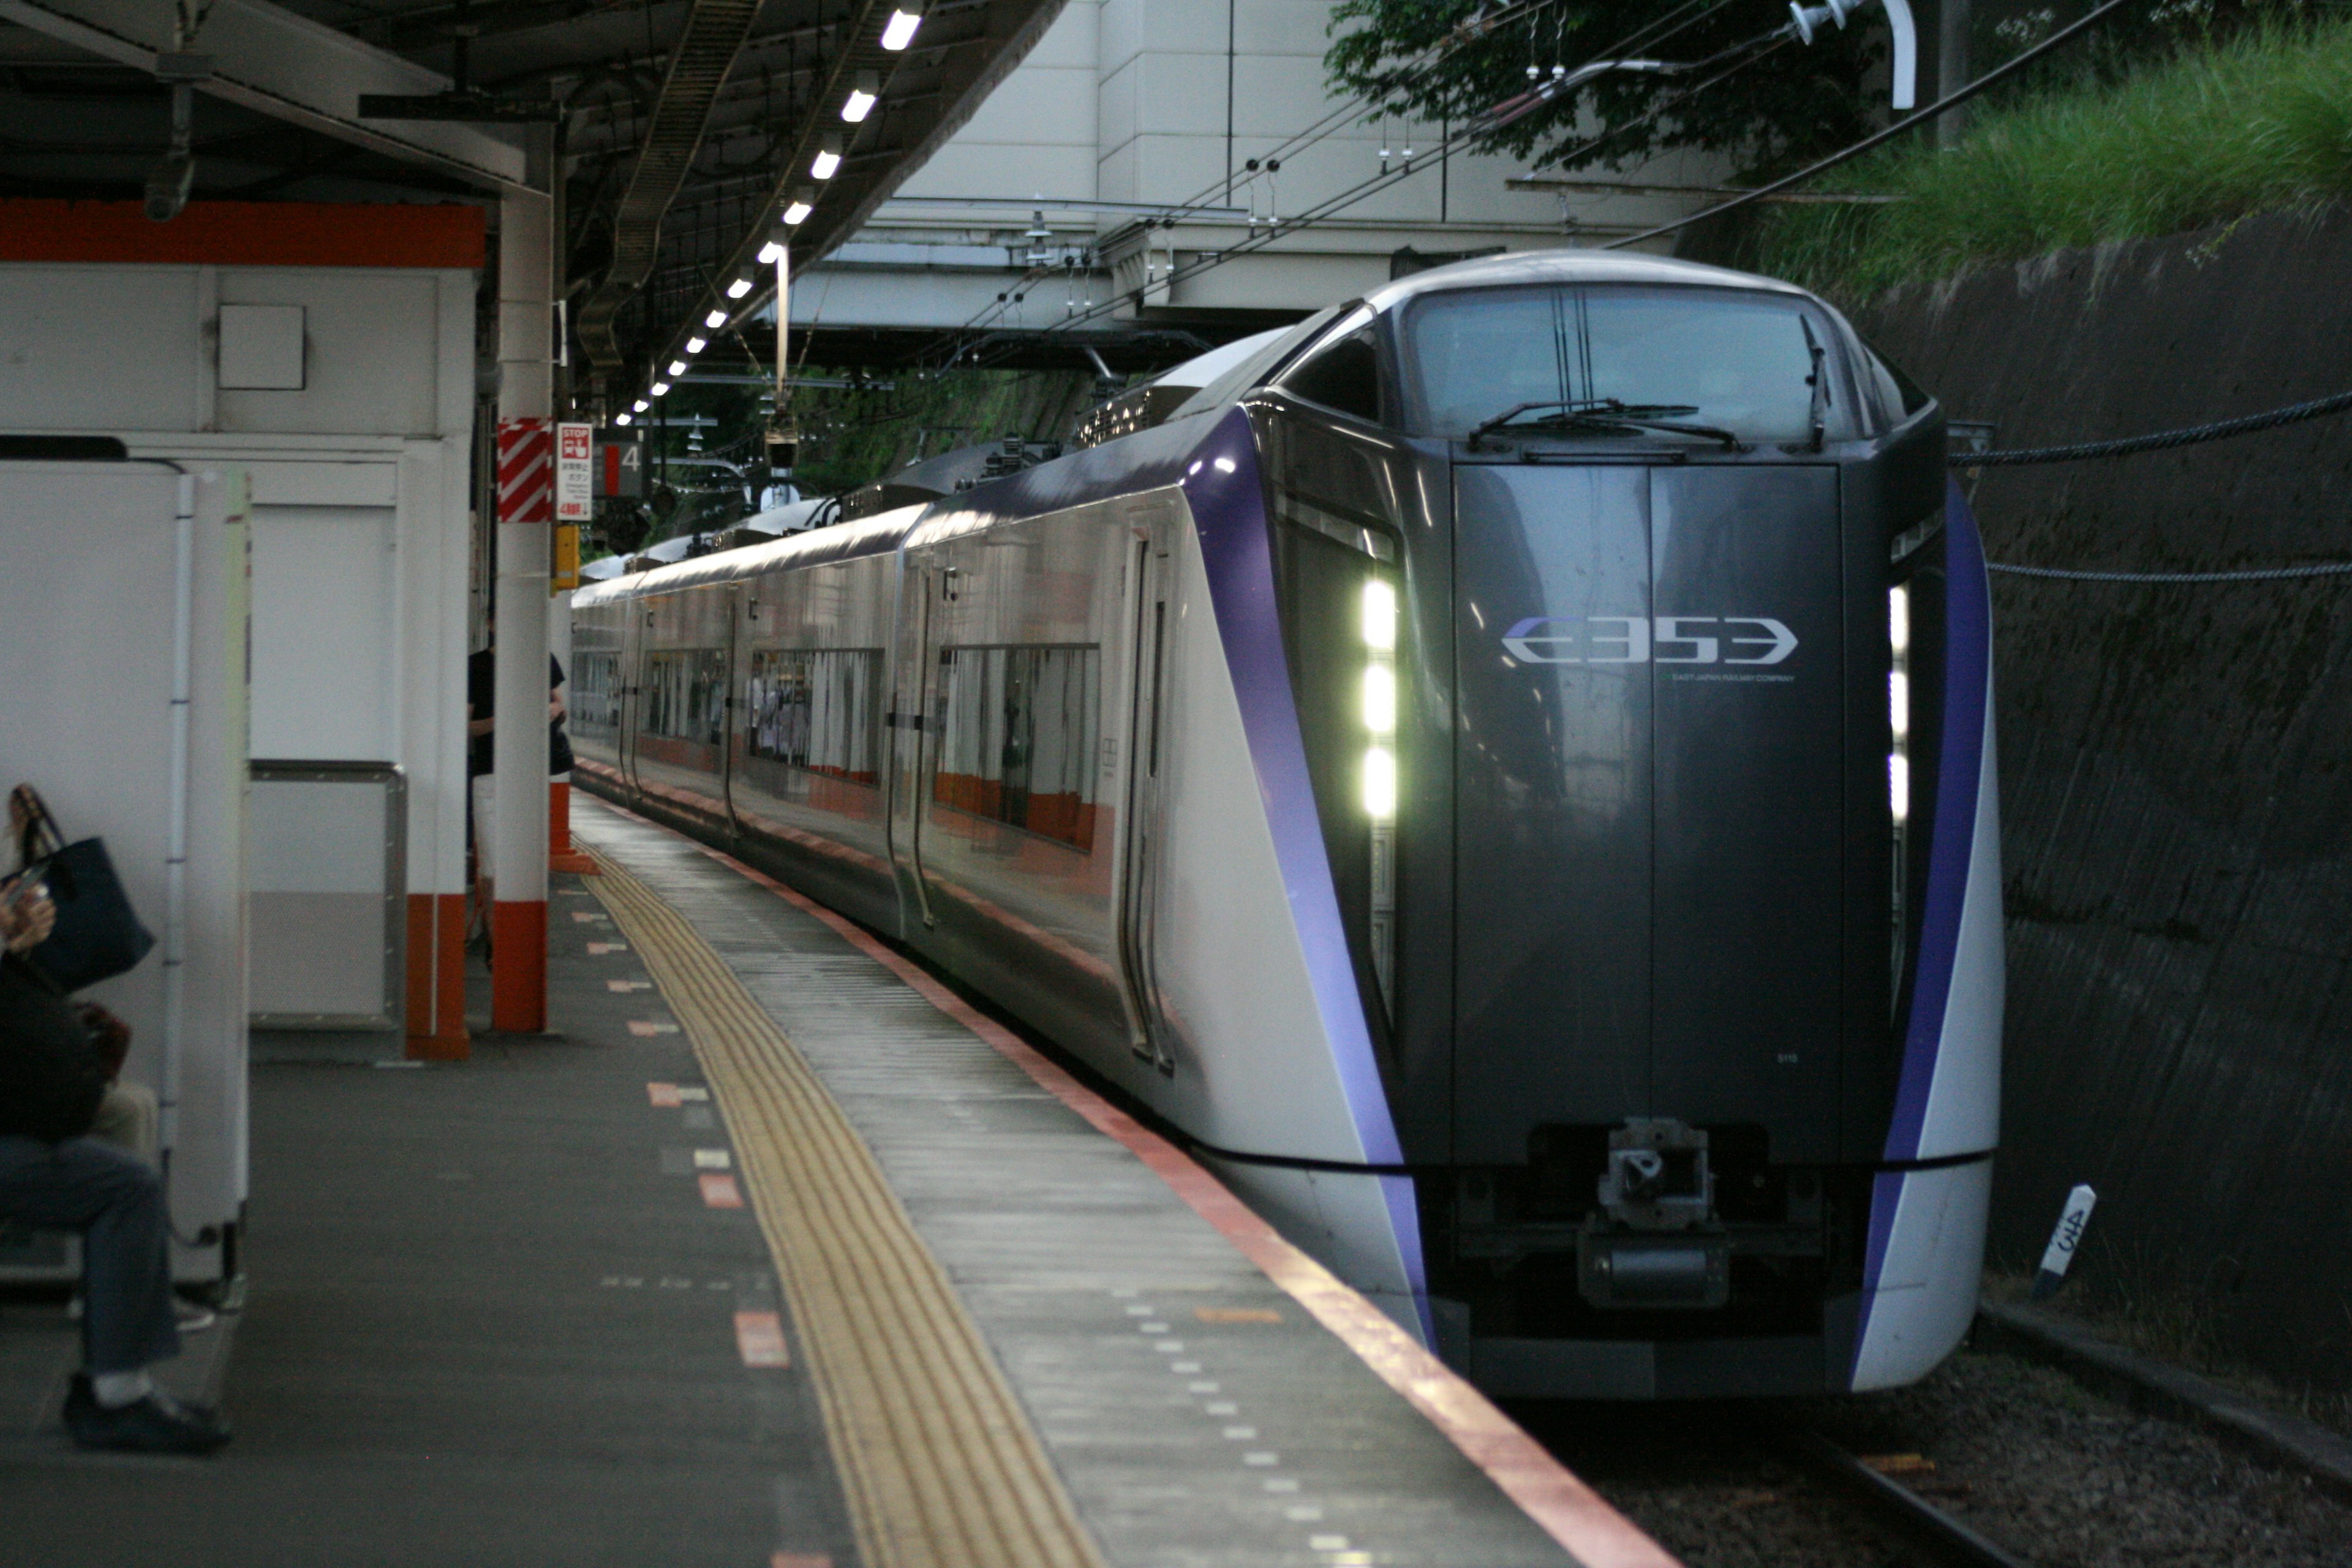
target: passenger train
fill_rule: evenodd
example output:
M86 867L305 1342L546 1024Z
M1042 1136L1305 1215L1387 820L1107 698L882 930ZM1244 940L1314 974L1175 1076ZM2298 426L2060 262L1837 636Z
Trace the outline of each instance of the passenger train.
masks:
M1140 1104L1289 1237L1496 1394L1639 1398L1872 1390L1921 1377L1958 1342L1976 1299L1996 1131L2003 977L1987 580L1974 522L1946 479L1942 413L1821 300L1788 284L1675 260L1563 249L1444 266L1212 355L1103 407L1063 456L961 488L883 485L835 526L608 581L575 597L572 718L585 784L730 848L920 953L1006 1008Z

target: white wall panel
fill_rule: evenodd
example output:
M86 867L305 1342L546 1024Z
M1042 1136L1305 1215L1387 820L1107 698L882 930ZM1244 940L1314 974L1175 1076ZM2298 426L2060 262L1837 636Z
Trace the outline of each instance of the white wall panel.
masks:
M1097 89L1098 157L1107 160L1114 153L1127 147L1140 132L1139 101L1143 63L1131 58L1103 76Z
M0 267L0 428L26 429L187 428L195 419L198 370L210 379L210 366L201 363L197 335L197 276L194 268L135 267L108 268L21 264Z
M1026 199L1035 195L1068 200L1092 200L1096 195L1095 153L1091 142L1064 145L963 143L960 140L942 150L923 171L921 185L910 181L903 193L912 196L1004 196ZM984 216L987 223L1026 227L1026 215L998 210ZM867 239L887 237L887 230L864 230ZM937 222L934 215L925 214L925 223ZM802 287L801 278L793 279L793 289Z
M1139 63L1138 124L1141 133L1223 137L1226 121L1226 59L1221 50L1215 54L1158 52L1145 56ZM1151 199L1164 199L1190 193L1155 193Z
M254 686L253 756L277 759L398 761L396 628L393 621L399 599L394 510L388 508L256 505L253 523Z
M289 433L363 432L384 435L425 436L438 433L436 316L438 280L434 273L405 269L223 268L219 283L221 304L299 304L307 307L307 384L300 392L220 390L216 402L218 426L228 431Z

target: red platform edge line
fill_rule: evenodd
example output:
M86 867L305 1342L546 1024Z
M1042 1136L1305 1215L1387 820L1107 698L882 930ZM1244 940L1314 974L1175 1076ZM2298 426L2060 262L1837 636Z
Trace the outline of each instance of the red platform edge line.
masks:
M1557 1542L1588 1568L1682 1568L1680 1563L1552 1456L1480 1392L1357 1292L1280 1235L1177 1146L1146 1128L854 921L724 852L678 835L695 849L821 921L1002 1055L1097 1130L1126 1146L1188 1205L1426 1418ZM675 831L607 801L614 814L667 833Z
M0 200L0 261L28 262L452 268L482 268L486 255L486 211L471 205L191 202L178 216L162 225L147 219L140 202L96 202L26 198Z

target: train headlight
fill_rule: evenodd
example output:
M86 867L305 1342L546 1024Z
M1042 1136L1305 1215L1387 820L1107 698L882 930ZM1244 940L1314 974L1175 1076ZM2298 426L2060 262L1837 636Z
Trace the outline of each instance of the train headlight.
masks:
M1366 645L1372 649L1384 652L1392 651L1396 645L1398 612L1394 590L1387 582L1376 578L1366 582L1362 601L1362 634Z
M1393 752L1385 746L1374 745L1365 752L1362 778L1364 805L1368 813L1378 822L1393 818L1396 804L1396 761Z
M1376 735L1385 736L1394 732L1396 718L1396 689L1393 669L1390 665L1375 663L1365 668L1362 691L1364 721L1367 729Z
M1892 937L1890 995L1900 998L1907 936L1909 846L1907 829L1911 795L1908 748L1911 710L1907 659L1911 633L1909 593L1906 585L1895 585L1888 592L1888 629L1890 658L1887 689L1890 747L1887 758L1887 788L1892 833L1890 879Z

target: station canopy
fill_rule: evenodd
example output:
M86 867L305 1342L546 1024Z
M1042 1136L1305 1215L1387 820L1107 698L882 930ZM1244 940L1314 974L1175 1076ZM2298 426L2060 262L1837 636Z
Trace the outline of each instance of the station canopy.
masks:
M961 124L1054 18L1058 0L0 0L0 196L150 202L179 182L194 201L480 202L519 187L553 195L562 234L559 282L576 342L573 384L584 398L625 399L715 310L733 327L765 298L772 272L756 260L790 213L794 261L814 260L852 235L896 184ZM173 163L175 97L192 178Z

